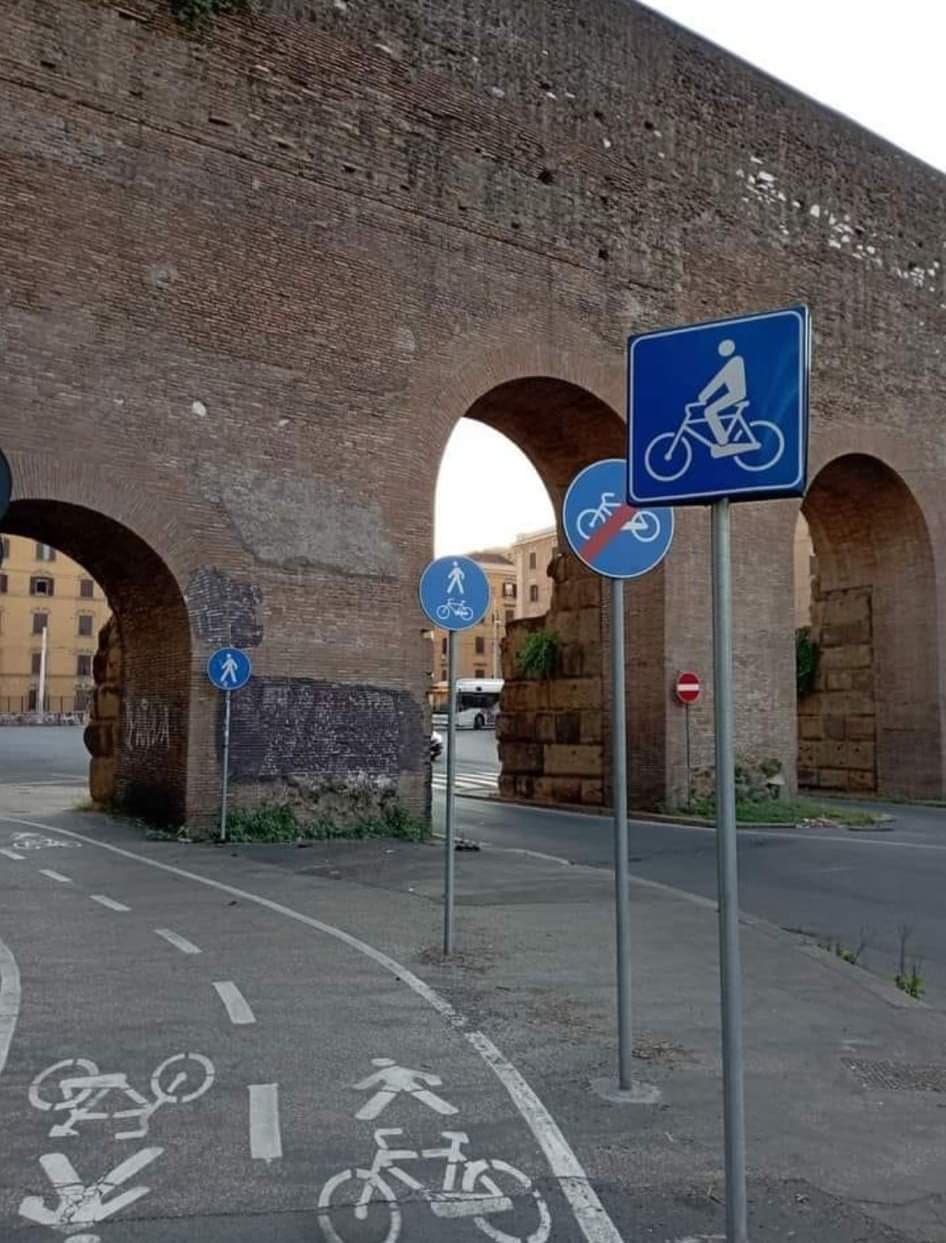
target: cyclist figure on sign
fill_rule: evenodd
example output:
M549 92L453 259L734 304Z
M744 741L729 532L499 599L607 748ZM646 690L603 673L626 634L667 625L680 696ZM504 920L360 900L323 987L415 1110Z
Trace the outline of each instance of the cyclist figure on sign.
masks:
M711 457L716 458L737 454L745 450L745 444L729 443L729 434L718 414L746 401L747 389L744 359L735 352L735 343L729 338L719 344L718 353L727 360L699 394L699 402L705 405L703 413L716 441L710 449ZM710 400L720 389L724 390L714 400Z

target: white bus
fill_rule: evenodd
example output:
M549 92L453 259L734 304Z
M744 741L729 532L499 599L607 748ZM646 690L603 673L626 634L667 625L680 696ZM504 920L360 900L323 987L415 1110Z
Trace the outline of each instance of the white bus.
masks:
M458 679L456 683L456 728L471 728L475 730L494 727L499 709L500 694L503 686L503 679ZM433 715L434 723L438 729L447 727L447 685L440 685L433 692Z

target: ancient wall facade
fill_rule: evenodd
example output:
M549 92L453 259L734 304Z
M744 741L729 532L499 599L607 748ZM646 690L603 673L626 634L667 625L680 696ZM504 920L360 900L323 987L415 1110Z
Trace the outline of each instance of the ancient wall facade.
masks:
M440 455L457 420L467 414L507 432L537 465L555 501L580 466L621 451L625 336L631 331L807 300L815 323L812 470L854 451L884 464L909 491L928 550L929 583L916 624L934 700L917 720L881 685L897 716L878 754L878 778L911 761L910 737L930 735L921 785L942 788L944 536L943 178L633 3L583 0L264 0L257 15L221 18L200 38L181 31L164 0L19 0L0 11L5 60L0 71L0 440L17 477L7 530L58 545L100 580L120 618L130 730L123 728L118 783L141 806L200 816L216 803L220 701L205 679L206 656L221 642L241 642L254 654L256 711L239 713L235 782L262 793L288 769L394 783L408 807L426 807L425 702L430 650L415 585L432 546L433 497ZM629 592L630 709L638 763L670 796L683 785L683 734L669 694L679 667L710 674L707 514L684 512L666 566ZM796 738L792 626L792 544L797 504L740 505L734 524L739 740L795 766ZM711 693L694 721L694 765L710 754ZM311 740L278 707L286 699L313 725ZM840 547L847 535L828 521L816 539Z

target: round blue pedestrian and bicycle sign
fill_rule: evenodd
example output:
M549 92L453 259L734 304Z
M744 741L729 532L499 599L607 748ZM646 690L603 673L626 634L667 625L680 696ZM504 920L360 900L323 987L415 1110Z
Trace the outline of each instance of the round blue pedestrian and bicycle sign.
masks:
M428 564L421 577L419 588L420 605L428 618L437 628L455 631L466 630L480 622L489 608L491 595L488 578L478 564L470 558L461 556L440 557Z
M565 535L574 553L594 572L609 578L631 579L647 573L661 562L670 548L674 531L674 513L671 507L635 508L624 501L628 468L624 459L607 459L588 466L575 477L566 494L563 506L563 523Z
M240 649L225 647L214 652L208 662L207 670L209 679L216 688L225 691L235 691L243 688L248 682L252 674L252 664L249 655Z

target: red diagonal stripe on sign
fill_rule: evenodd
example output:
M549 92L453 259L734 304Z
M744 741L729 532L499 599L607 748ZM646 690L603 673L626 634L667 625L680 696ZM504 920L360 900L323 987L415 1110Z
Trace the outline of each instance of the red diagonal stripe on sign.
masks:
M606 546L635 514L638 510L626 504L622 504L599 530L586 541L581 550L581 557L587 562L592 561Z

